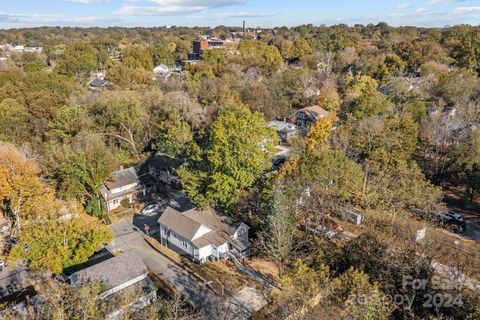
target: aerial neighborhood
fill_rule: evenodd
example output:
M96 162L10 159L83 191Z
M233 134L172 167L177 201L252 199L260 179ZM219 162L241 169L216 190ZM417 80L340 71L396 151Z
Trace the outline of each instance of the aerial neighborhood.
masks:
M32 10L5 4L0 23L0 319L214 319L373 319L480 319L480 130L480 30L477 6L466 7L461 1L421 1L376 8L384 14L363 19L352 16L340 24L309 23L313 11L343 13L346 3L298 2L294 9L282 1L150 1L147 7L143 1L61 1L57 9L29 1ZM374 5L349 4L362 15ZM442 17L446 27L428 17Z

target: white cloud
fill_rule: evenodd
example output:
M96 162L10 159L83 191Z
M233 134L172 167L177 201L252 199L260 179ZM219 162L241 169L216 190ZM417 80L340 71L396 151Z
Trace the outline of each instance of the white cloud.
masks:
M73 2L81 3L85 4L100 3L110 2L109 1L111 0L68 0L66 1Z
M405 9L413 7L413 4L409 3L401 3L397 5L396 8L401 9Z
M419 8L414 11L417 13L425 13L430 12L424 8Z
M230 5L240 4L244 4L248 1L244 0L150 0L150 1L158 4L164 6L187 6L185 7L192 6L197 7L216 8L225 6Z
M430 5L438 4L443 3L455 3L469 1L467 0L431 0L427 2Z
M6 24L26 26L81 26L104 25L108 25L120 21L117 19L111 19L102 17L88 16L77 16L57 15L35 14L0 13L0 24Z
M454 13L459 14L479 13L480 13L480 6L471 6L469 7L459 7L455 9L454 8Z
M209 19L216 20L220 20L232 18L256 18L269 17L277 15L276 13L263 13L241 12L223 12L225 13L221 13L206 15L199 15L189 16L185 17L188 19L195 20L205 20Z
M157 7L148 7L128 6L124 6L117 10L115 13L122 15L136 15L155 16L178 15L178 14L195 13L204 10L202 7L190 7L190 8L179 6Z
M174 15L187 14L201 12L206 10L229 6L246 4L247 0L151 0L149 1L155 3L159 6L126 6L122 7L116 11L117 14L128 15L140 15L161 16Z

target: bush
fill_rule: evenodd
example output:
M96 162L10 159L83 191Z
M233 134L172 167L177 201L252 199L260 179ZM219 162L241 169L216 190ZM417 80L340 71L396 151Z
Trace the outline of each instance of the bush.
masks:
M128 198L123 198L125 199L122 199L120 203L121 207L126 208L128 208L130 204L130 202Z

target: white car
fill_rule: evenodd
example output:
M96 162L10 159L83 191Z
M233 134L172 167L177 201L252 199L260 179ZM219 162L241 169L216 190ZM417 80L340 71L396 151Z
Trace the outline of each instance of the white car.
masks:
M165 208L165 203L163 202L159 202L161 203L157 203L149 205L143 208L140 212L141 215L150 216L152 216L162 212Z
M141 215L150 216L152 216L156 214L160 210L160 206L157 204L151 204L153 205L149 205L143 208L140 212Z
M446 212L446 216L448 216L458 221L463 221L463 218L461 214L456 212L451 211L447 213Z

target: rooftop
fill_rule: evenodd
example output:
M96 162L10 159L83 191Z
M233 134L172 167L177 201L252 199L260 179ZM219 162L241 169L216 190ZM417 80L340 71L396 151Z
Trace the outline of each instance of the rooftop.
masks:
M271 127L280 132L293 132L301 129L300 127L294 124L283 121L272 120L274 121L269 121L268 124Z
M168 207L161 216L158 221L160 224L164 225L186 239L191 241L201 226L204 226L212 231L193 241L193 244L200 248L210 244L219 245L231 240L231 236L233 236L240 225L240 223L226 216L221 216L213 209L199 210L195 209L191 209L184 212L180 212L170 207Z
M148 273L147 269L141 258L137 256L134 252L126 252L121 255L107 260L92 266L76 272L71 275L71 281L74 286L80 286L86 283L93 282L99 282L105 285L110 289L123 284L128 281Z
M330 113L318 105L313 105L315 106L311 106L300 109L296 112L300 112L315 113L322 117L326 116Z
M107 181L104 183L106 187L110 190L116 189L125 186L139 182L139 178L136 170L133 166L129 168L113 172Z

